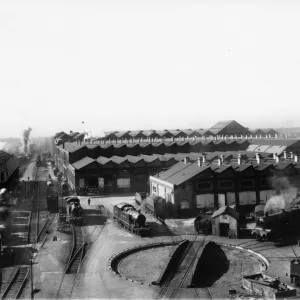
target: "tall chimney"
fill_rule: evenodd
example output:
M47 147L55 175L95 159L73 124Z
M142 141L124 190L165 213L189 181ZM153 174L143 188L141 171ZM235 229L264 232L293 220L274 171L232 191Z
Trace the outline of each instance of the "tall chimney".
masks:
M218 158L218 165L221 166L222 164L222 162L220 158Z
M202 156L202 162L203 164L206 163L206 157L204 153Z
M293 159L294 157L294 156L293 152L290 152L290 158Z
M238 165L241 165L241 154L238 154Z
M275 161L278 165L279 161L279 157L276 153L275 155Z
M276 153L273 153L273 158L275 161L277 154Z
M184 160L184 164L187 164L187 158L185 156Z
M287 152L285 151L283 152L284 158L285 159L287 159Z
M260 164L260 154L258 153L256 153L256 156L257 164Z
M295 154L294 156L294 160L297 164L298 162L298 154Z
M224 159L224 155L222 154L221 153L220 158L223 165Z
M200 168L201 166L201 158L199 156L197 159L197 163Z

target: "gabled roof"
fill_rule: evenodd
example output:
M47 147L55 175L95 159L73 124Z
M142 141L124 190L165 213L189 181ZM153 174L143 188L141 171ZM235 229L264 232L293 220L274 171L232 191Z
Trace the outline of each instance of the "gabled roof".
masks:
M236 219L237 221L239 218L239 213L235 211L232 207L228 206L224 206L215 211L211 217L211 219L213 219L221 215L227 214L228 215Z
M141 161L143 161L143 158L142 157L127 155L126 157L130 163L135 164Z
M94 162L95 162L95 160L89 157L86 157L72 164L73 167L78 170Z
M145 162L150 163L156 162L160 162L159 158L157 157L145 155L140 155L144 160Z
M250 131L244 127L234 120L228 120L224 121L220 121L218 122L209 129L212 133L216 134L220 134L222 131L222 134L233 135L238 134L241 132L250 134Z
M294 164L291 162L281 162L278 164L274 164L275 168L275 169L279 170L283 170L292 165L293 169L294 168Z
M111 159L112 162L118 165L127 161L128 161L126 157L114 156L112 156Z
M110 158L106 158L106 157L101 156L96 159L96 160L100 165L104 165L112 161L111 160Z

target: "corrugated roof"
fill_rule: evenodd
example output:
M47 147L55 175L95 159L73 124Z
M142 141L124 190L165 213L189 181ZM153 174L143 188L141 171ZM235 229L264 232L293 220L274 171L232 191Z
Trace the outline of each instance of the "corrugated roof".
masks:
M95 160L89 157L86 157L72 164L73 167L78 170L92 163L93 162L95 162Z
M251 144L260 145L278 145L285 146L289 147L298 142L300 140L293 139L295 140L289 139L250 139L248 140Z

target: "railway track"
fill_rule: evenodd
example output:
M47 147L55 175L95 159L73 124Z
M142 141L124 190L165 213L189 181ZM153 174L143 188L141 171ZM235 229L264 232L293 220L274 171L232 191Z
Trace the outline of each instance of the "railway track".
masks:
M196 237L185 250L180 260L177 265L174 269L169 275L163 286L160 291L156 299L163 299L166 294L168 290L171 285L173 279L177 272L177 276L176 282L179 281L176 285L171 294L169 298L172 299L176 299L178 295L180 289L183 285L187 283L188 276L190 276L192 269L195 265L196 261L199 257L198 255L200 250L205 246L206 242L206 235L202 241L197 241L197 235ZM199 298L196 290L193 288L195 296ZM196 250L194 249L196 245ZM195 252L192 254L193 250Z
M45 223L41 229L37 237L36 242L43 242L48 234L54 220L56 215L55 213L50 213Z
M22 290L26 281L26 279L30 271L29 266L19 266L16 271L13 275L9 283L5 289L1 297L1 300L4 299L17 299L21 293Z
M31 213L29 229L28 238L27 242L30 243L34 243L38 235L39 225L39 187L38 182L36 188L36 193L33 195L31 209Z

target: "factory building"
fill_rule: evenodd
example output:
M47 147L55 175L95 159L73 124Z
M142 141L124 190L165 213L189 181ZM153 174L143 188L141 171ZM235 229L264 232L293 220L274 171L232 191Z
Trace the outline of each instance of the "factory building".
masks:
M194 214L205 208L215 209L228 205L236 205L238 211L244 214L253 212L255 206L259 204L265 204L267 200L275 194L281 192L272 185L272 178L277 177L285 177L299 180L299 166L298 159L290 159L262 157L258 154L254 157L238 154L236 158L232 155L223 156L222 154L217 156L213 161L207 162L205 156L198 157L196 161L191 161L186 157L183 161L176 164L168 170L154 176L150 176L150 192L163 198L173 204L173 213L177 213L189 215Z
M213 133L216 136L222 136L226 137L233 136L248 136L251 134L250 130L244 127L237 122L233 120L228 120L230 121L220 121L210 128L209 131Z
M19 161L17 157L4 151L0 150L0 188L9 188L12 183L13 179L18 179L19 173Z

